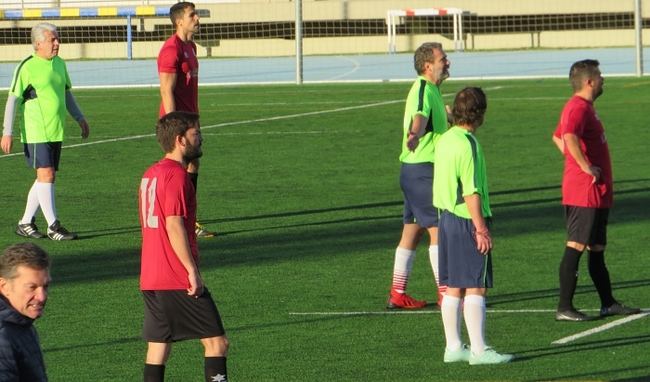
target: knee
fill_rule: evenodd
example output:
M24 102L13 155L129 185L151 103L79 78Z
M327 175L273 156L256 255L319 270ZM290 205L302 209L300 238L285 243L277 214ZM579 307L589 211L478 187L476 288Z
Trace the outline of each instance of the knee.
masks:
M604 252L605 248L605 245L598 244L594 244L587 247L589 251L594 252Z
M229 346L229 342L227 337L224 335L222 336L209 338L201 340L205 348L205 356L208 357L226 356L228 351Z
M580 243L572 241L568 241L566 245L568 247L573 248L581 252L583 252L586 246L585 244Z
M56 171L52 167L49 167L45 168L38 168L37 171L37 181L41 183L54 183Z

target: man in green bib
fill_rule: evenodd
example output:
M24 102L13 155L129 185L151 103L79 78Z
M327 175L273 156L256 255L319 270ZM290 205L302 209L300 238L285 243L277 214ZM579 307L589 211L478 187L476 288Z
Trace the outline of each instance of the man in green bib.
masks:
M395 255L392 284L387 306L390 309L420 309L427 305L427 301L414 299L405 292L416 253L416 247L426 230L430 237L429 254L435 280L438 287L438 305L446 288L438 283L438 253L437 238L438 214L432 203L432 187L434 168L434 146L440 136L448 129L448 116L439 87L444 80L449 77L450 62L440 43L430 42L421 45L414 54L414 67L418 76L412 85L407 97L403 125L400 177L400 184L404 197L403 230Z
M36 179L28 194L25 212L16 229L16 235L32 238L49 238L56 241L76 239L77 235L66 230L58 220L54 200L54 182L59 163L66 113L66 109L80 126L82 139L89 136L89 127L71 92L71 83L64 60L58 56L59 46L59 37L55 26L48 23L39 23L31 29L31 39L35 52L20 63L14 73L5 110L1 148L5 154L11 153L12 144L12 131L17 108L24 114L20 124L20 134L28 166L36 169ZM46 235L39 231L35 224L35 215L40 207L48 226Z

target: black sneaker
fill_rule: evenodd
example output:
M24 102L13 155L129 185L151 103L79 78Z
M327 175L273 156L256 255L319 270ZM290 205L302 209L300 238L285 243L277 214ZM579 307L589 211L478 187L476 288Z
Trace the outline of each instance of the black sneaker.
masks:
M61 226L60 222L57 219L53 224L49 226L47 232L47 236L52 240L56 241L69 240L73 240L77 238L77 233L72 233L67 230Z
M589 321L595 319L575 309L570 309L568 310L556 311L556 318L555 316L556 321L571 321L575 322L584 321Z
M32 218L31 222L26 224L21 224L19 221L16 228L15 233L20 236L31 238L39 239L47 237L47 236L40 232L39 232L37 227L34 222L36 219Z
M628 315L637 314L641 312L641 308L634 308L626 306L617 302L608 307L602 307L600 310L600 316L603 317L614 315Z

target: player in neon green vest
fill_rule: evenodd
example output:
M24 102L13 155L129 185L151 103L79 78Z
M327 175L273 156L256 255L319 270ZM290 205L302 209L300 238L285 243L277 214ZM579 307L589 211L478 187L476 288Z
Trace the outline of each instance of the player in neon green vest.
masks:
M416 248L425 230L430 236L429 256L438 289L438 305L446 288L438 283L438 256L437 235L438 215L432 203L432 187L434 167L434 149L436 141L447 129L448 115L438 86L449 76L450 63L440 43L424 43L414 53L414 66L418 76L411 88L408 95L404 114L400 173L400 184L404 198L403 232L395 254L392 284L387 307L391 309L418 309L426 306L427 302L414 299L405 292L416 252Z
M48 23L40 23L33 27L31 33L32 42L35 52L20 63L15 70L5 110L1 148L4 153L10 154L13 142L12 133L17 104L23 115L20 127L21 140L28 165L36 170L36 180L29 191L24 215L17 225L16 234L24 237L37 238L48 237L54 241L75 239L77 235L66 230L60 223L57 217L54 200L54 183L60 156L66 113L66 109L79 124L82 138L88 138L89 127L71 92L71 83L64 60L59 57L59 37L55 26ZM47 236L39 232L35 224L35 214L41 208L48 225Z

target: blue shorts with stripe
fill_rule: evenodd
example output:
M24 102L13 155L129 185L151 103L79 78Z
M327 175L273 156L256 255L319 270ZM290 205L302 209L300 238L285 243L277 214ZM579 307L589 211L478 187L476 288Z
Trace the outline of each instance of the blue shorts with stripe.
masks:
M24 143L24 153L26 160L28 166L35 169L40 168L52 167L58 171L59 164L62 146L62 142L57 142L29 143Z
M404 205L403 220L404 224L411 224L416 223L423 228L438 227L438 211L433 205L433 163L420 163L414 164L402 163L400 174L400 184L404 198Z
M486 255L481 254L477 249L475 238L475 229L471 220L459 217L447 211L442 211L438 230L439 270L440 284L455 288L489 288L493 287L492 268L492 257L490 252Z

